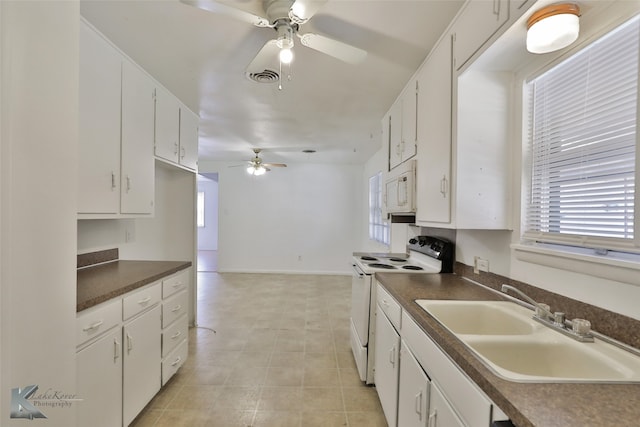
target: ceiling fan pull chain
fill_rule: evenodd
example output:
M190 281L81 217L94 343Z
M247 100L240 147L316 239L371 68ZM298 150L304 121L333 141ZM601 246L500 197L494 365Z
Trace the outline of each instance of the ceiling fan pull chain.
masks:
M282 62L283 61L279 60L279 71L278 88L280 90L282 90Z

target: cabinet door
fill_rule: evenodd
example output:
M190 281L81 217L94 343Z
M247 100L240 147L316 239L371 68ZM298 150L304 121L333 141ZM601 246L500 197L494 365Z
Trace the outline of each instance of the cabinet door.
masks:
M416 188L417 188L416 221L447 223L451 222L451 194L450 190L452 110L451 98L452 94L452 66L451 37L444 37L441 41L433 50L418 76L418 80L421 93L418 109L419 113L418 127L419 141L419 148L417 158Z
M161 385L161 329L160 306L157 306L124 325L123 334L124 357L123 364L123 424L127 427L139 413L160 389Z
M376 388L388 425L393 427L397 425L398 386L399 364L400 337L393 326L387 318L378 304L376 318L375 353L375 380Z
M198 131L199 117L182 105L180 108L180 122L179 161L181 165L194 170L197 170L198 152Z
M177 163L179 162L179 102L172 94L158 85L156 89L155 116L155 155L164 159Z
M389 139L389 168L390 170L399 165L402 161L402 101L400 98L392 107L389 113L390 118Z
M428 419L429 395L429 380L411 352L403 340L401 343L398 404L398 426L405 427L426 427Z
M79 41L79 145L78 213L91 213L114 214L118 213L120 196L120 119L121 55L99 35L81 21Z
M77 426L113 427L122 425L122 329L118 326L115 330L78 352L76 356L77 376L77 393L84 400L77 405Z
M404 161L416 155L418 136L417 130L418 96L418 81L416 80L410 82L405 89L402 98L402 132L401 155L401 160Z
M154 196L154 159L153 155L154 127L154 83L140 68L126 60L123 64L122 99L122 173L121 212L133 214L153 214Z
M508 19L509 15L509 0L470 0L467 4L465 9L455 23L455 50L454 59L456 71L467 63L470 58L485 44Z
M464 423L460 420L448 402L440 391L435 383L431 383L430 396L428 427L465 427Z

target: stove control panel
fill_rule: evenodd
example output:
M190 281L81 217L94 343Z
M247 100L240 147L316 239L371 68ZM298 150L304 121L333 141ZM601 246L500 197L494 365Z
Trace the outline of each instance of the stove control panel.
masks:
M416 251L442 261L442 272L445 273L453 272L454 252L455 244L445 239L433 236L416 236L415 238L411 238L407 246L408 250Z

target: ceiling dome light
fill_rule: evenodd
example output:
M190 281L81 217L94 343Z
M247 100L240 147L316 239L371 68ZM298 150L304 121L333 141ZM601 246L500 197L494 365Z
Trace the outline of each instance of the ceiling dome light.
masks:
M566 4L555 4L544 7L533 14L527 21L527 35L526 44L528 52L539 54L546 53L558 50L568 46L578 38L579 32L579 18L580 10L577 4L564 3Z
M280 62L284 63L282 64L290 64L293 58L293 51L288 48L284 48L280 50L279 55Z

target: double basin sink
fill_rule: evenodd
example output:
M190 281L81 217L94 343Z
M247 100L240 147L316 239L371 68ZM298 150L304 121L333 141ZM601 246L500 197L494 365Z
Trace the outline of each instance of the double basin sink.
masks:
M416 300L417 304L425 310L448 330L456 336L492 370L499 376L510 381L529 382L600 382L619 383L640 382L640 356L597 338L591 343L578 342L532 319L533 312L515 303L507 301L482 301Z

